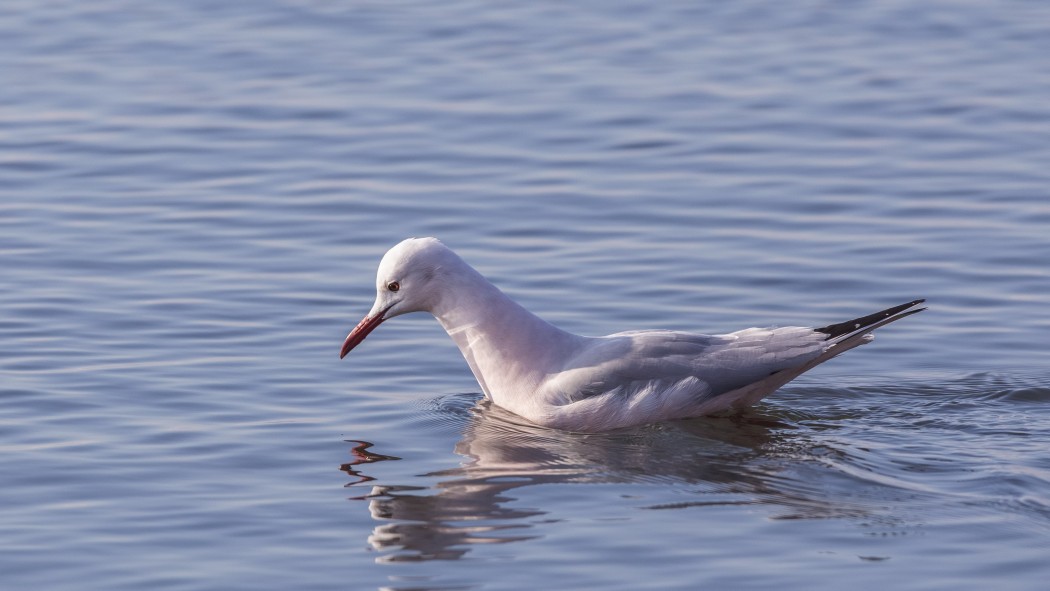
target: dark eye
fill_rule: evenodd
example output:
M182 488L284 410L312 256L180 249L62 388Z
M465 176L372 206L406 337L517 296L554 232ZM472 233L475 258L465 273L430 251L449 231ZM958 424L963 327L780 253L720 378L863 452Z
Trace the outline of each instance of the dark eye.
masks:
M394 281L387 284L387 289L392 292L396 292L400 290L400 285L398 281Z

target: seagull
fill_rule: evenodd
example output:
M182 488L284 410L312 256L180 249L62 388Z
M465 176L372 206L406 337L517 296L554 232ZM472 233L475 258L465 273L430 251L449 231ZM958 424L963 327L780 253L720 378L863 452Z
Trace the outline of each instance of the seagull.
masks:
M347 336L340 353L341 360L385 320L412 312L431 312L459 348L488 400L540 426L576 432L598 432L660 421L694 417L742 409L761 400L801 374L846 351L873 340L872 330L921 311L922 298L848 321L817 328L797 327L749 328L726 334L712 335L666 330L637 330L596 337L579 336L554 327L511 299L436 238L409 238L392 247L381 260L376 279L377 298L372 308Z

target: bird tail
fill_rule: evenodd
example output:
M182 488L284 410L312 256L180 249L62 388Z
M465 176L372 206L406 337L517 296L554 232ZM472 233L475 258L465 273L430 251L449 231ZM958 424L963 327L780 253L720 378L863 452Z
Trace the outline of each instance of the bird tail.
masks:
M800 366L779 371L772 374L735 392L737 399L733 406L738 409L754 404L805 372L855 347L871 341L874 337L870 333L876 329L900 319L922 311L927 308L914 308L926 300L919 299L911 302L852 320L815 329L814 331L828 335L825 340L832 342L819 356Z
M879 327L902 318L922 311L927 308L911 309L920 304L924 303L926 299L919 299L901 305L892 307L885 310L844 322L833 324L813 330L828 335L825 340L833 341L842 338L846 338L855 333L868 333Z

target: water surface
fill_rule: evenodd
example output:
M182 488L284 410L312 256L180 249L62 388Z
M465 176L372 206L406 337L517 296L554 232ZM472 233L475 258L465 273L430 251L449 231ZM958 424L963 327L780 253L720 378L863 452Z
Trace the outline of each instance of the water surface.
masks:
M626 589L769 588L1042 589L1050 572L1050 315L1050 76L1050 11L1040 2L805 4L786 10L760 2L682 4L594 3L357 3L270 0L243 5L102 2L15 2L0 17L0 254L0 474L0 586L12 589ZM590 436L540 429L483 402L465 363L433 319L415 315L385 324L345 360L336 358L341 340L372 304L375 266L385 250L406 236L438 236L524 305L567 330L592 335L645 327L717 332L757 325L824 325L925 296L932 309L887 328L876 341L804 376L744 416L688 420Z

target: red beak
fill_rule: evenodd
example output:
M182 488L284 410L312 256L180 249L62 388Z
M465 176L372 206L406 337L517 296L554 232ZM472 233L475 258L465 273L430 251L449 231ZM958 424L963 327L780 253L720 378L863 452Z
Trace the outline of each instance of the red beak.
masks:
M377 327L385 320L384 311L377 314L371 317L367 316L359 322L355 328L348 335L342 346L340 354L340 360L344 357L355 347L359 344Z

